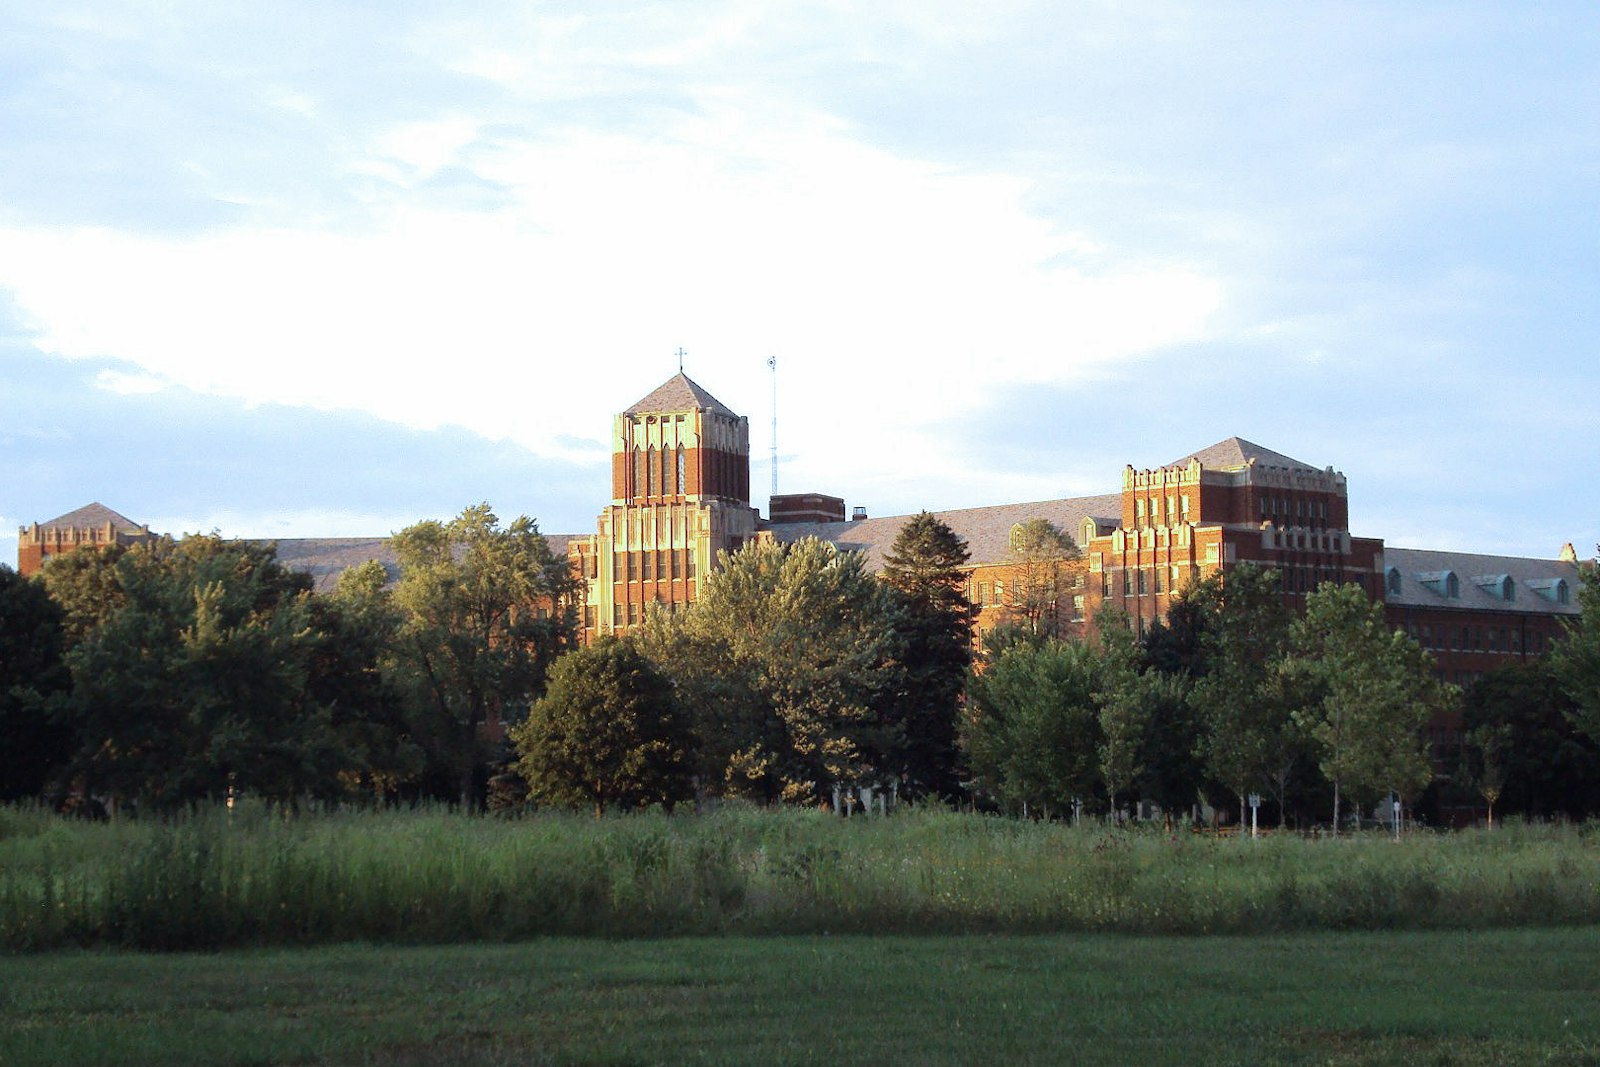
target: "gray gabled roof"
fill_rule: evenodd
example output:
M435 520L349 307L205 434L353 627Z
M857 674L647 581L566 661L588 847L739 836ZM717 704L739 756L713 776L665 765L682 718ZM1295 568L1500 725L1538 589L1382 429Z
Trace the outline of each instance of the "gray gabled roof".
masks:
M1580 610L1577 596L1581 583L1578 564L1563 561L1449 551L1387 547L1383 550L1385 601L1387 605L1498 611L1534 614L1577 614ZM1569 591L1569 603L1561 604L1540 594L1535 584L1551 583L1564 579ZM1514 599L1508 602L1494 593L1496 583L1479 580L1509 577L1514 586ZM1442 576L1453 572L1458 580L1458 597L1444 596ZM1400 592L1388 592L1388 573L1391 569L1400 572Z
M1173 461L1168 467L1185 466L1193 459L1197 459L1204 467L1214 470L1239 470L1254 462L1260 465L1314 471L1318 468L1238 437L1230 437L1192 454Z
M326 592L336 588L340 577L347 568L374 560L383 565L391 580L398 577L400 568L389 537L347 537L343 538L285 538L261 543L276 544L276 557L286 568L311 574L318 591ZM559 559L566 557L568 541L575 535L563 534L544 534L552 555Z
M734 413L681 371L642 399L625 409L624 414L630 415L650 413L700 411L711 412L737 418Z
M936 512L932 513L967 544L970 565L1000 564L1010 561L1010 536L1013 526L1032 518L1045 518L1077 542L1084 517L1094 517L1103 524L1120 525L1121 493ZM842 549L864 552L866 569L873 572L882 570L886 556L900 530L915 515L900 515L843 522L773 524L769 528L776 539L787 544L812 536L835 544Z
M143 526L97 502L95 502L39 525L44 528L54 528L69 529L90 527L99 528L110 522L116 530L132 533L143 533Z

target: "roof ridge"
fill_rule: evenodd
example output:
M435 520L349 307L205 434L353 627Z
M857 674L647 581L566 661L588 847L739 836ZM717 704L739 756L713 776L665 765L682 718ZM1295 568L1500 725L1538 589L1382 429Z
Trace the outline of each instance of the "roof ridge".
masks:
M624 410L623 414L630 415L665 411L692 410L708 411L737 418L736 414L683 372L679 371L660 386Z
M115 528L132 532L142 531L145 527L97 501L95 501L39 525L43 528L67 528L100 527L111 521Z
M1203 466L1218 470L1241 469L1255 462L1268 466L1282 466L1316 472L1318 467L1235 435L1224 439L1166 464L1166 468L1185 466L1193 460L1199 460Z

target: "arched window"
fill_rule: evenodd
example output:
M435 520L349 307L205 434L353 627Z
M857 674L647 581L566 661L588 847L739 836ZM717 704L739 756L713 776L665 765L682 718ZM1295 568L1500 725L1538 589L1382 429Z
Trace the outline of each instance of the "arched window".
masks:
M1447 598L1454 599L1459 599L1460 595L1459 577L1453 572L1447 572L1445 579L1445 594Z
M647 451L646 465L647 479L645 490L647 496L654 496L658 493L659 484L658 480L659 476L658 457L655 447L651 445Z
M677 449L676 462L676 494L681 495L686 494L685 457L683 448L680 444Z

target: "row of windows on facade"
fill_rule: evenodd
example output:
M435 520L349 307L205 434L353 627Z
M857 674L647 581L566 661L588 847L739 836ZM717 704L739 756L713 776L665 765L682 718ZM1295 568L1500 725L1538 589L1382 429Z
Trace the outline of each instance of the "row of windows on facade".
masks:
M982 606L988 606L1006 603L1006 582L1002 579L990 581L984 580L973 580L968 597L972 603ZM1037 582L1037 596L1046 599L1054 599L1058 591L1056 578L1048 577ZM1022 602L1026 597L1025 589L1028 582L1022 579L1013 579L1011 585L1012 602ZM1085 589L1086 583L1083 573L1078 573L1068 578L1067 587L1073 589Z
M1192 566L1169 566L1111 569L1102 572L1102 597L1112 597L1116 586L1116 574L1121 573L1121 591L1123 596L1155 595L1177 591L1194 572Z
M1263 495L1258 498L1259 511L1262 519L1285 520L1289 519L1327 521L1327 501Z
M1150 525L1168 526L1188 521L1190 512L1190 500L1188 496L1170 495L1164 498L1154 497L1147 502L1144 498L1135 499L1135 525L1142 527Z
M687 492L685 452L681 445L675 449L665 448L658 451L654 446L635 452L635 492L641 491L647 496L668 495L683 495Z
M993 583L979 583L977 595L972 602L982 608L1025 605L1029 599L1021 582L1013 583L1010 600L1007 599L1004 582L997 581ZM1072 621L1077 622L1083 621L1086 608L1086 597L1082 594L1074 594L1071 599ZM1044 603L1057 602L1056 590L1052 589L1039 591L1038 600Z
M1460 626L1440 624L1436 627L1431 624L1411 622L1406 625L1406 634L1427 650L1452 652L1506 653L1540 655L1549 649L1550 636L1542 630L1465 624Z
M1192 576L1194 568L1186 566L1120 569L1122 596L1156 595L1179 591L1184 581ZM1279 568L1281 590L1287 593L1310 593L1325 583L1343 584L1346 580L1360 582L1358 577L1347 578L1340 570L1334 568L1288 566ZM1114 594L1117 570L1106 570L1103 575L1102 595L1109 598Z
M626 604L616 603L612 604L613 614L612 623L614 627L626 625L635 626L642 622L643 606L637 600ZM655 603L669 614L675 615L685 606L681 602L656 600ZM586 609L585 618L586 626L592 629L594 625L594 608Z
M696 562L694 553L686 548L657 550L617 552L613 553L613 575L615 581L667 581L677 579L691 579L696 577Z

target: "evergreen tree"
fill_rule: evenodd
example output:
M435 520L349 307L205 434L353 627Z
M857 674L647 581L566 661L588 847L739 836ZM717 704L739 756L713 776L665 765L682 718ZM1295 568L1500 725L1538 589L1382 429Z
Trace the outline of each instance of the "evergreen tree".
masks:
M1552 649L1550 660L1555 674L1576 706L1572 714L1573 723L1593 741L1600 745L1600 568L1590 564L1582 573L1582 587L1578 593L1581 610L1580 618L1568 624L1564 637Z
M970 556L964 542L943 522L925 510L902 527L885 559L884 580L901 596L902 608L899 618L901 673L898 692L888 711L895 736L884 758L890 768L898 767L904 790L913 795L958 797L958 731L959 705L973 659L973 628L978 612L964 594L965 565Z

